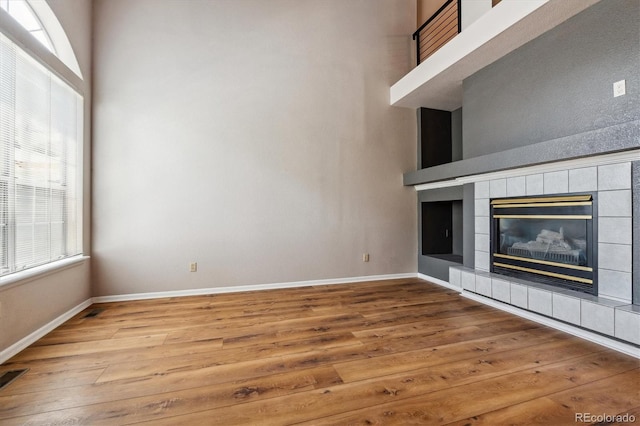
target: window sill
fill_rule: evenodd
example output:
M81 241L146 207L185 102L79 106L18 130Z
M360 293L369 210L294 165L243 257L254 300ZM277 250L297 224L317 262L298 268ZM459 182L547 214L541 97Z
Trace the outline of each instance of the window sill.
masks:
M0 291L19 285L32 280L36 279L82 264L90 259L90 256L80 255L71 257L22 271L16 272L0 278Z

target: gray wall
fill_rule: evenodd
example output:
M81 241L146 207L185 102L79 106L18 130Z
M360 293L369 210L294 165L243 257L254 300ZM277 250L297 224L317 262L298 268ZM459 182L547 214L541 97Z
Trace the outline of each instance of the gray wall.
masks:
M463 239L463 258L465 267L474 268L475 266L475 185L471 183L463 185L463 226L464 230Z
M640 118L640 5L637 0L608 0L599 3L466 79L463 85L463 139L463 155L465 159L624 123ZM613 82L626 79L627 95L614 99L612 88Z
M414 111L388 106L389 87L410 70L412 50L410 35L415 29L415 5L402 0L271 0L210 1L206 0L99 0L95 2L94 167L93 279L95 296L246 285L415 272L417 244L415 191L401 186L401 173L415 167L416 120ZM188 273L188 262L198 261L198 273ZM370 263L361 262L364 253L370 253Z
M462 200L455 200L452 204L452 233L453 237L452 246L452 253L456 255L463 256L463 204Z
M463 123L462 112L462 108L452 111L452 161L460 161L463 157L463 148L462 129Z

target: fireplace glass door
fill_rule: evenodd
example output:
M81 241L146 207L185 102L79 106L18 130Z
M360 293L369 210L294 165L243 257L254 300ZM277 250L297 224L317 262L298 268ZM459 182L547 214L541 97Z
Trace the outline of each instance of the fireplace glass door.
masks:
M568 219L534 219L519 218L515 219L500 219L499 224L500 241L497 254L506 255L570 265L587 266L587 225L586 220Z

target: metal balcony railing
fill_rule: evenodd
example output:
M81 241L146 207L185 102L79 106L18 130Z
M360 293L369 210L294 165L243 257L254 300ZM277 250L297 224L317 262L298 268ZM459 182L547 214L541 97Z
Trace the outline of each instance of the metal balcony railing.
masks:
M417 66L459 33L461 30L460 0L448 0L426 22L419 27L413 35L413 39L416 40Z

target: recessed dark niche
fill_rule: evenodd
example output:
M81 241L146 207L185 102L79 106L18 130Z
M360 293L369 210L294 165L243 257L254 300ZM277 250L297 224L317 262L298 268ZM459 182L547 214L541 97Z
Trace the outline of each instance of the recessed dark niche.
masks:
M420 108L417 110L418 120L418 142L419 153L418 157L420 161L418 168L426 168L452 162L452 112L426 108Z
M421 211L422 255L438 258L458 263L463 263L462 250L463 244L462 221L462 200L421 202Z

